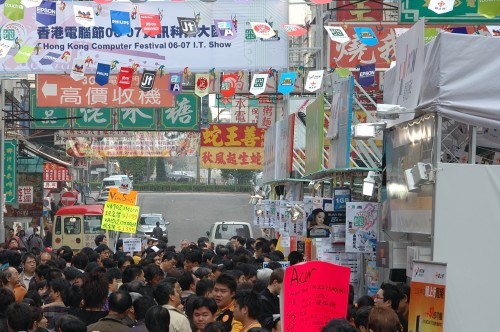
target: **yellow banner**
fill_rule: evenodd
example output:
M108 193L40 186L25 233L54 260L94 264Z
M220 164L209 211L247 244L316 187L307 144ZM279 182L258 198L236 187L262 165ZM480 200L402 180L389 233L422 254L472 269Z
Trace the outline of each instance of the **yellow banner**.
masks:
M127 233L136 234L137 221L139 216L139 206L135 206L118 203L110 202L109 201L105 203L103 215L101 228L104 229Z
M231 169L261 170L262 166L264 149L263 147L207 147L201 146L200 150L201 168L208 168Z
M113 187L109 189L108 202L121 203L121 204L132 205L136 205L137 201L137 191L132 191L128 192L122 191L115 187Z

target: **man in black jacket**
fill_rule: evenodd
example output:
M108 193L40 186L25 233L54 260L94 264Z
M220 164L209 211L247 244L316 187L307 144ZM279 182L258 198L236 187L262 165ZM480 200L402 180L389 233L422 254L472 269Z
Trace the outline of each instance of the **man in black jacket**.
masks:
M269 283L266 289L265 289L258 295L262 303L261 311L259 319L260 324L267 329L271 330L273 327L273 315L280 314L279 295L281 291L283 285L284 273L284 269L278 268L271 273Z

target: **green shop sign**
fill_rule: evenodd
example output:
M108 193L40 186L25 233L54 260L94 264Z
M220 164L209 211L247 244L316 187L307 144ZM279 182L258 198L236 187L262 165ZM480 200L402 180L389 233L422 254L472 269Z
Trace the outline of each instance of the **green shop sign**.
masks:
M118 116L117 123L117 130L156 130L156 109L152 108L119 108L117 115Z
M180 94L176 96L176 102L175 107L169 108L162 108L161 113L160 130L199 130L199 97L198 97L192 93L186 93L184 94Z
M4 185L5 203L11 204L16 203L17 199L16 190L17 187L16 182L17 171L16 173L17 149L17 140L4 140Z
M33 119L39 119L30 122L30 127L33 129L70 129L70 124L68 119L67 119L70 115L70 108L41 107L37 107L36 98L36 90L31 89L30 93L31 115Z
M463 0L455 1L455 6L452 11L442 14L438 14L428 9L430 0L401 0L400 7L400 14L399 23L413 23L424 17L427 23L448 23L452 24L471 23L487 23L491 24L496 23L500 23L500 17L488 18L477 13L479 9L478 4L479 0Z
M109 108L75 108L75 116L80 117L74 120L74 129L104 130L113 130L113 111Z

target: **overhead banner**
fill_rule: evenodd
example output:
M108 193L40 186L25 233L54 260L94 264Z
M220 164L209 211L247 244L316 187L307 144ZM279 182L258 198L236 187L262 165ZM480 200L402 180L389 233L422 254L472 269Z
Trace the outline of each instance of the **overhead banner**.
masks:
M258 170L262 169L264 141L264 130L259 128L255 125L249 124L210 124L210 128L202 130L200 151L201 167L206 168L241 169L254 170Z
M429 3L430 1L425 1L405 0L399 0L399 23L412 23L417 22L420 18L425 18L426 24L439 23L461 24L488 23L486 22L498 21L499 16L493 19L493 20L478 13L479 9L479 3L483 2L488 3L495 3L497 0L489 1L480 0L466 1L455 1L455 5L452 11L439 14L429 8L425 3Z
M81 81L75 81L67 75L37 75L37 106L40 107L173 107L175 99L173 95L168 92L168 88L170 81L168 75L158 76L155 78L153 88L149 91L144 91L139 88L141 80L141 75L133 75L131 82L131 88L124 90L118 86L118 75L109 75L109 84L102 86L96 82L96 76L86 75Z
M72 61L76 58L89 58L95 60L85 70L85 74L96 74L96 60L117 63L121 66L132 67L134 63L140 64L142 68L157 69L161 67L168 72L175 71L188 67L191 71L206 72L215 67L219 70L239 70L247 68L288 68L288 36L281 24L288 23L288 3L276 0L235 2L231 0L219 0L216 6L202 1L176 2L153 2L141 3L139 16L135 4L128 2L113 2L98 8L94 1L61 2L56 9L55 24L51 24L53 9L49 9L51 17L37 18L37 7L25 8L20 4L20 0L6 0L4 15L0 17L3 39L22 42L20 46L40 47L40 51L29 58L26 65L12 61L20 47L10 49L8 56L0 60L1 71L10 72L49 73L70 73ZM268 20L266 26L270 31L259 30L263 38L258 37L249 23L256 19ZM49 64L43 59L48 55L55 60ZM119 69L117 65L111 73L116 75ZM99 9L94 14L86 8ZM149 18L143 15L150 12Z

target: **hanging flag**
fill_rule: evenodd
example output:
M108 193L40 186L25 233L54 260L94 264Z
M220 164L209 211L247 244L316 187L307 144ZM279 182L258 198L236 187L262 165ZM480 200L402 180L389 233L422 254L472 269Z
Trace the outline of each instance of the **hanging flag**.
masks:
M0 58L4 58L7 55L15 41L11 40L2 39L1 41L0 39Z
M328 26L324 26L324 27L328 33L331 40L338 43L342 44L347 42L350 41L350 38L342 27Z
M321 88L324 71L322 70L319 70L315 71L309 71L306 82L305 89L306 90L312 92L313 92Z
M133 68L129 67L121 67L120 70L118 77L118 82L117 84L120 88L125 89L130 88L132 84L132 78L134 70Z
M21 0L6 0L4 4L4 11L3 15L7 18L13 21L22 20L24 17L24 7L21 3Z
M33 53L34 51L34 47L25 45L21 47L17 53L14 58L14 61L19 64L27 62Z
M114 1L115 0L93 0L98 4L108 4Z
M283 94L287 94L291 93L294 89L295 82L297 73L295 72L289 72L285 73L281 73L280 80L278 88L278 92L282 93Z
M146 92L152 90L153 88L156 76L156 70L143 70L143 72L140 83L139 82L139 87L141 90Z
M204 96L208 95L209 89L209 84L210 76L207 72L202 74L196 74L195 77L195 94L200 97L204 97Z
M250 24L257 38L268 39L274 36L275 36L276 33L268 23L262 22L250 22Z
M237 36L237 34L236 29L232 20L231 20L214 19L214 23L215 29L219 38L228 40L233 39Z
M500 36L500 26L486 26L486 27L490 33L490 34L492 34L490 35L495 37Z
M375 34L372 29L373 28L367 27L355 27L354 29L357 35L360 42L364 44L369 46L373 46L378 44L378 40Z
M488 18L491 19L495 18L496 16L500 15L500 0L478 0L478 14Z
M170 77L169 92L173 95L175 96L181 93L182 91L182 73L170 73Z
M299 25L291 24L282 24L282 25L289 36L301 36L307 33L307 29L304 28Z
M252 80L249 92L254 95L258 95L264 92L266 88L266 84L268 76L267 72L266 74L253 74Z
M111 21L111 25L112 29L113 32L118 34L119 35L125 35L129 33L131 29L130 17L130 13L128 12L110 10Z
M221 84L220 92L223 97L230 97L234 95L236 91L236 86L238 79L238 73L231 73L227 74L223 74L223 76Z
M42 1L42 2L36 9L36 21L46 26L52 25L56 23L56 2L46 1Z
M455 0L430 0L429 4L428 9L438 14L442 14L450 12L454 9L454 4Z
M335 71L339 77L348 77L350 76L350 72L349 68L336 68Z
M94 15L94 10L92 7L86 6L73 5L75 21L79 24L86 27L90 27L95 26Z
M42 59L38 60L41 65L49 65L53 63L53 62L57 60L61 57L61 53L51 52L49 52L43 56Z
M370 86L374 84L375 80L375 64L370 64L366 65L360 65L359 82L360 86Z
M21 0L21 4L26 8L33 8L39 6L42 1L43 0Z
M333 1L331 0L311 0L313 3L318 4L327 4Z
M84 60L79 58L77 58L73 60L72 70L71 71L70 76L76 81L82 80L84 77Z
M161 29L162 29L159 15L147 14L140 14L140 19L142 31L145 34L151 36L155 36L161 33Z
M197 18L178 17L178 22L182 33L187 37L195 37L199 32L198 25L198 21L195 19Z
M109 64L99 63L97 65L95 81L101 86L107 85L109 81L110 69L111 66Z

